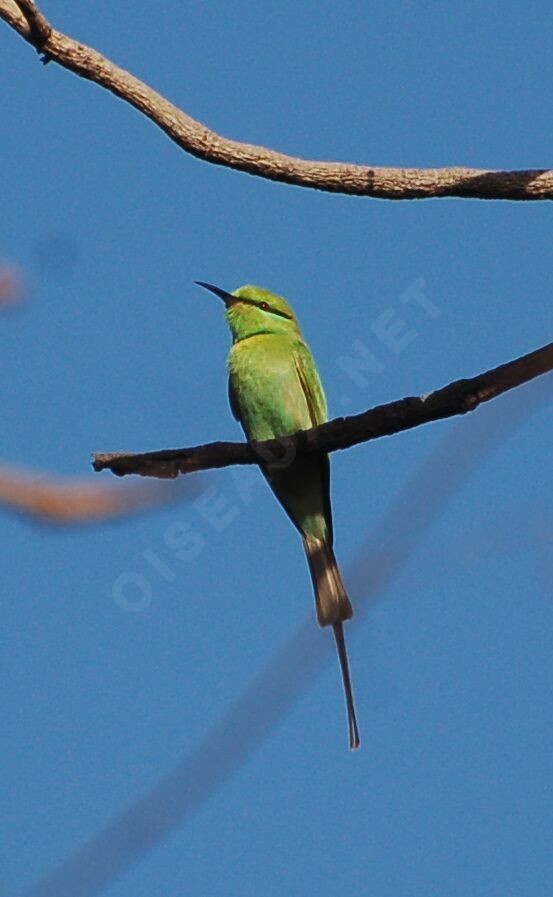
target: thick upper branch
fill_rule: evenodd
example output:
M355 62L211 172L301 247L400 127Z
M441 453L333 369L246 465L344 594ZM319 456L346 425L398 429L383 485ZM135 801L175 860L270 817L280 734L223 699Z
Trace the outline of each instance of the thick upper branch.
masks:
M299 452L330 452L412 428L422 424L469 412L497 396L553 369L553 342L544 347L475 377L456 381L445 387L422 397L411 397L377 407L355 416L338 418L310 430L299 432L291 437L254 444L227 442L216 442L189 448L172 449L139 454L95 454L93 465L96 471L107 469L120 476L128 474L167 478L205 469L265 462L286 464Z
M553 170L493 171L459 167L427 169L394 168L333 162L311 161L289 156L270 149L225 138L196 121L137 78L114 64L99 53L54 29L31 0L0 0L0 16L48 60L53 60L79 75L97 83L132 105L158 125L167 135L185 151L203 160L276 181L332 192L388 199L407 199L449 196L488 199L534 200L553 198Z

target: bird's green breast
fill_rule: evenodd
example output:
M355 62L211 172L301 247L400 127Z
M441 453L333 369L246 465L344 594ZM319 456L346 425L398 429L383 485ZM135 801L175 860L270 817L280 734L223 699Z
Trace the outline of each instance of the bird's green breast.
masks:
M291 434L299 429L306 429L326 419L326 407L316 366L309 351L303 342L282 334L262 333L234 343L229 356L229 376L237 412L248 437L255 440L263 440ZM298 358L302 358L309 369L307 373L308 378L315 381L316 392L322 396L313 421L313 412L298 373Z

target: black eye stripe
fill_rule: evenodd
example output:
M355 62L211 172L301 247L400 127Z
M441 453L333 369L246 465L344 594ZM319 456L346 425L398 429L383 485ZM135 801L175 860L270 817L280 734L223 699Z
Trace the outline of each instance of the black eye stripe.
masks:
M263 303L260 307L274 314L282 317L291 321L292 317L283 311L274 308L270 306L266 303Z
M285 311L282 311L278 308L273 308L265 302L264 305L267 305L266 311L270 311L274 315L279 315L279 317L284 318L288 321L292 321L292 315L288 315Z
M264 301L260 302L253 300L244 298L240 298L239 301L256 306L262 310L267 311L274 314L284 318L288 320L292 320L292 316L285 312L270 306L270 304Z

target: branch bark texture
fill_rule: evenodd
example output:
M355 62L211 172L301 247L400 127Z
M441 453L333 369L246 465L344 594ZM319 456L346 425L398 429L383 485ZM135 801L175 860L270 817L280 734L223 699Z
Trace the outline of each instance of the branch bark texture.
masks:
M358 415L336 419L312 429L299 432L291 437L259 443L214 442L193 447L132 454L127 453L95 454L93 468L98 471L107 469L119 476L130 474L153 477L168 478L201 470L256 463L279 463L285 466L297 453L328 452L349 448L357 444L410 429L426 423L473 411L480 405L553 369L553 342L544 347L475 377L456 381L443 388L422 397L410 397L371 409Z
M96 51L55 29L31 0L0 0L0 17L41 54L45 62L54 61L78 75L96 83L130 104L156 124L184 151L205 161L275 181L331 192L385 199L404 199L454 197L489 199L538 200L553 198L553 169L536 169L513 171L499 171L457 167L415 169L308 160L294 157L264 147L237 141L222 136L195 120L143 82Z

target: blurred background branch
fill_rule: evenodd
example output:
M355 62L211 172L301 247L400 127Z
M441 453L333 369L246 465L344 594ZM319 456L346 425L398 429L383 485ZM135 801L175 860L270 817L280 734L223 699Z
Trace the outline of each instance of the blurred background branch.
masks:
M62 525L71 525L95 523L129 516L181 498L183 494L181 490L166 488L169 484L134 484L129 488L99 486L83 477L58 477L42 471L38 472L0 462L0 509L14 512L39 522ZM20 268L8 262L0 262L0 309L4 311L21 304L25 295L25 280ZM186 495L197 494L198 490L194 488L191 493L187 488Z
M24 282L22 274L18 267L0 260L0 307L4 310L7 308L17 306L23 301L24 295Z
M170 484L133 484L133 488L99 487L83 478L62 478L14 467L0 463L0 508L16 512L40 522L65 525L85 524L111 520L145 511L177 499L183 493L170 488L161 488Z

